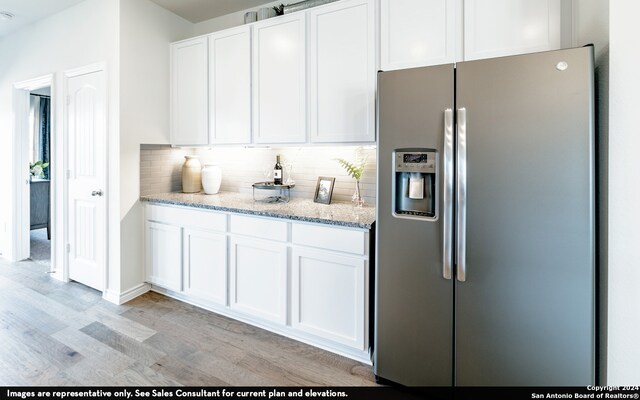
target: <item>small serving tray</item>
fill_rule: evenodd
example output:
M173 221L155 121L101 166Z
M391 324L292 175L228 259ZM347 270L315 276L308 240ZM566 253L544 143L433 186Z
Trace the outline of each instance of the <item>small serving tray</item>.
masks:
M272 182L257 182L252 185L253 188L256 189L276 190L281 189L289 189L295 187L295 184L285 184L277 185Z
M271 203L288 203L290 200L290 189L296 186L293 184L283 184L277 185L272 182L257 182L252 185L253 189L253 197L254 201L260 202ZM256 197L256 189L260 190L279 191L273 195L262 197Z

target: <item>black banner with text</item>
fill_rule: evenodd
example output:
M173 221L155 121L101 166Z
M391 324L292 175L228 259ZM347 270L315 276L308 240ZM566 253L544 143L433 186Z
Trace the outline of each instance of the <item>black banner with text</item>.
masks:
M113 399L135 400L142 399L227 399L231 400L242 399L318 399L381 400L416 400L420 399L431 400L471 400L482 399L501 400L548 399L638 399L640 391L638 386L613 387L609 386L590 386L586 387L473 387L451 388L383 387L162 387L13 387L0 388L0 398L13 399Z

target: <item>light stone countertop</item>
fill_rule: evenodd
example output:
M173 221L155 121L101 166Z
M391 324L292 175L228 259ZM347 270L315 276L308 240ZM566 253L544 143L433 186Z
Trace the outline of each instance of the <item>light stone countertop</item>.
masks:
M278 218L316 223L365 229L371 229L376 217L375 206L365 206L359 209L348 202L333 202L329 205L316 203L310 199L292 198L289 203L266 203L254 201L251 194L231 192L223 192L213 195L207 195L203 193L189 194L177 192L141 196L140 200L152 203L184 206L244 214Z

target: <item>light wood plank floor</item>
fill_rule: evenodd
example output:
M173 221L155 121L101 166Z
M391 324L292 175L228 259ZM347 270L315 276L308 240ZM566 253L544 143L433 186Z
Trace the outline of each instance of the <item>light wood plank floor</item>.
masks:
M12 263L0 260L0 371L0 385L150 385L155 386L178 385L211 386L217 385L284 386L290 385L375 386L372 367L154 293L148 293L122 306L117 306L102 300L100 292L73 282L66 284L55 280L46 273L47 267L31 261Z

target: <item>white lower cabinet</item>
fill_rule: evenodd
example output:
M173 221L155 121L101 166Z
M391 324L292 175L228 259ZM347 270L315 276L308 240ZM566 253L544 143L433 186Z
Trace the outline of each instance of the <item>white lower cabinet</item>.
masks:
M184 293L215 304L225 306L227 302L227 251L226 234L192 229L184 229L183 237L184 257Z
M241 237L231 237L230 244L231 263L230 264L231 308L246 314L280 324L287 324L287 245L265 240Z
M181 291L181 286L182 228L178 226L171 225L149 221L146 221L145 233L146 237L146 255L146 270L147 280L151 283L164 287L170 290Z
M203 210L186 207L147 204L145 215L147 281L152 284L153 290L301 341L365 362L369 362L369 319L369 233L363 229L349 228L313 223L293 222L282 219Z
M367 286L365 268L367 262L362 258L342 255L334 252L301 247L294 247L292 254L292 326L296 329L361 350L365 350L366 303L365 290Z

